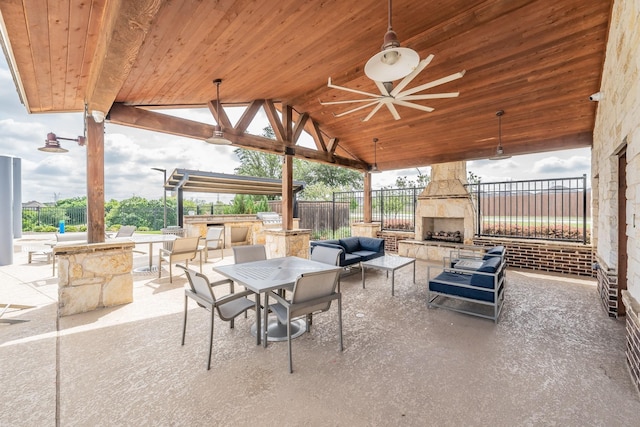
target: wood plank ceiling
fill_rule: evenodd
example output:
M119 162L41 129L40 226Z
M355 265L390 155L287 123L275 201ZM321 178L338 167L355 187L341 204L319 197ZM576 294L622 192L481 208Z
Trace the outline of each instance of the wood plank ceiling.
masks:
M108 1L104 0L4 0L0 3L5 47L22 99L29 112L83 111L85 100L91 109L111 111L111 121L204 139L212 132L209 125L185 122L169 123L158 116L145 114L148 109L207 105L215 113L215 78L224 79L220 88L222 104L247 104L257 100L255 111L264 108L274 118L276 109L290 108L292 128L303 126L315 136L319 153L296 148L296 155L363 169L374 162L372 138L378 138L377 165L383 171L451 161L487 158L495 153L498 140L497 110L503 109L502 144L509 155L590 146L597 104L589 101L589 95L599 91L612 0L396 0L393 4L393 26L402 45L416 50L422 59L433 53L435 59L408 87L414 87L465 69L464 77L424 93L460 91L458 98L417 101L436 109L431 113L398 107L401 119L396 121L384 107L367 122L361 121L373 107L338 118L334 115L357 105L322 106L319 101L351 100L360 96L326 87L329 76L335 84L367 92L379 93L374 83L363 74L364 63L379 50L388 25L386 0L320 1L281 0L277 2L171 0ZM248 137L221 118L223 128L237 145L281 152L297 131L281 133L280 143Z

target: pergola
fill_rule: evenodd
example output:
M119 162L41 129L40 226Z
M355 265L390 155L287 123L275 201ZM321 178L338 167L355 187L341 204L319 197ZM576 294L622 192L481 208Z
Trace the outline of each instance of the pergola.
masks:
M596 107L588 96L599 92L612 0L503 0L395 1L391 17L401 45L415 50L422 59L434 54L432 62L407 85L423 93L460 92L458 97L414 101L425 108L383 107L367 121L374 104L344 115L363 103L321 104L328 101L347 101L382 92L381 85L366 77L362 67L379 49L389 21L387 2L367 0L357 2L284 0L277 3L242 0L217 2L198 1L12 0L0 2L3 44L21 99L29 113L87 111L87 146L89 242L102 242L104 222L104 121L203 140L211 136L214 126L162 114L161 109L207 107L233 145L283 155L283 228L292 228L292 159L296 157L358 169L365 173L365 195L371 187L369 171L374 160L373 138L378 138L377 165L382 171L454 161L487 158L495 154L498 141L497 110L503 110L502 137L504 149L511 155L591 146ZM275 140L247 134L246 129L259 111L264 111L275 133ZM246 105L245 113L237 123L232 123L219 105ZM314 138L315 150L296 144L303 130ZM429 83L464 70L464 76L430 89ZM221 78L220 99L215 99L214 79ZM351 92L328 87L329 77L333 84L348 88ZM365 221L370 220L370 210L365 209Z
M183 225L183 192L209 193L226 194L244 194L273 196L282 194L283 187L282 182L278 179L233 175L180 168L176 168L171 173L164 185L165 191L173 191L177 192L178 215L178 224ZM305 186L303 182L292 181L292 192L294 195L303 190Z

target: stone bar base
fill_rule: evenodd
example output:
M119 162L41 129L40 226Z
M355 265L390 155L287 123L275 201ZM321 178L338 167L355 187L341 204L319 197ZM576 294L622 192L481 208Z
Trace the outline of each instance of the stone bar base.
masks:
M268 258L272 258L290 256L296 256L302 258L309 258L309 245L311 230L307 229L283 230L265 230L265 242Z
M371 237L375 238L381 230L381 224L378 222L371 223L353 223L351 226L351 236L356 237Z
M132 242L102 243L55 246L53 250L58 262L59 290L58 314L60 317L89 311L99 308L119 305L133 302L133 279L131 274L133 263L132 249L136 245Z
M640 306L640 302L633 297L628 291L622 290L622 300L626 308L626 356L629 369L632 379L637 391L640 392Z

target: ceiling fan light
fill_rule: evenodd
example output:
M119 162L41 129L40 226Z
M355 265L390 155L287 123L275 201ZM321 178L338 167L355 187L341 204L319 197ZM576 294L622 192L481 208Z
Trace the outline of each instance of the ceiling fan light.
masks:
M381 171L377 166L377 164L374 164L369 171L369 173L381 173Z
M372 80L380 82L391 82L405 77L415 70L420 61L418 53L411 49L400 47L392 47L381 51L376 54L367 61L364 69L366 76Z

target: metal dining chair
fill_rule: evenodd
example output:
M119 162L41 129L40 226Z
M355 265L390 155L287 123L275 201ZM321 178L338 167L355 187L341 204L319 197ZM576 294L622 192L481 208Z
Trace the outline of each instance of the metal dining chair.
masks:
M344 249L331 248L324 246L318 245L313 247L310 258L311 260L327 264L338 266L340 265L340 260L341 256L344 252ZM340 277L338 280L337 289L340 293Z
M185 341L188 307L188 302L189 298L193 299L201 307L207 310L211 313L210 322L209 347L207 370L211 369L210 368L212 353L212 347L214 327L214 313L217 312L218 316L221 320L230 322L230 328L234 328L234 319L242 313L246 313L250 309L255 307L255 302L248 299L247 296L253 293L249 291L234 293L233 284L232 280L224 279L211 283L207 277L184 266L178 264L175 266L184 270L190 286L189 288L185 289L185 306L182 339L182 344L184 347ZM229 285L231 293L217 299L212 288L221 285Z
M291 320L304 316L308 319L310 315L328 311L333 300L337 300L338 312L339 350L343 350L341 293L336 291L340 270L335 270L305 273L299 276L294 284L292 297L288 300L273 292L265 292L265 307L269 307L271 311L275 313L281 323L286 323L287 327L288 356L289 360L289 372L292 373L291 325ZM268 310L264 310L264 326L266 332L267 322L267 314ZM269 305L269 298L275 299L275 304ZM306 328L309 333L311 322L307 321Z
M208 254L209 250L214 250L219 249L221 252L221 259L224 259L224 227L208 227L205 239L205 244L204 248L205 252L205 262L209 261L208 260Z
M234 246L233 248L235 264L239 264L254 261L267 260L266 249L264 245L244 245L242 246Z

